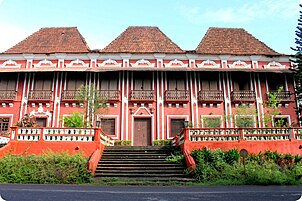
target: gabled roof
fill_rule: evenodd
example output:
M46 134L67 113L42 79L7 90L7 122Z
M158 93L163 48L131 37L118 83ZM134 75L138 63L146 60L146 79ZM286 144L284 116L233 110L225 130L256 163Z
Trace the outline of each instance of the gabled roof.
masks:
M106 47L99 52L112 53L183 53L184 51L169 38L157 27L141 26L130 26Z
M89 52L90 50L85 40L76 27L60 27L58 28L42 28L28 37L11 48L5 51L4 53L12 54L17 53L82 53Z
M197 47L195 52L202 54L217 54L246 55L282 55L267 46L242 28L209 28L207 32Z

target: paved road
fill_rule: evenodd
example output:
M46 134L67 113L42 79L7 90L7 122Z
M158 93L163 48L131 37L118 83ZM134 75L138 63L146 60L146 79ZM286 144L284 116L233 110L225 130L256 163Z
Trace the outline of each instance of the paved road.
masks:
M9 201L92 201L142 201L217 201L242 201L240 200L247 201L296 201L302 196L302 186L241 186L219 187L186 187L182 186L178 187L148 187L144 186L140 187L128 186L115 186L113 187L107 186L73 185L24 185L0 184L0 194L4 200Z

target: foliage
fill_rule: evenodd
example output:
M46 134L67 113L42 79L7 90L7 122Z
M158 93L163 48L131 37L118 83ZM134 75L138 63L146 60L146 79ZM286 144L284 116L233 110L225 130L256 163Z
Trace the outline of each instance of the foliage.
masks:
M154 146L170 146L171 144L171 140L154 140L153 142Z
M174 150L172 154L171 152L171 155L166 158L166 162L167 161L175 163L183 164L185 163L185 159L183 154L181 150L179 149L175 150Z
M234 149L226 151L223 151L219 149L211 150L204 148L200 150L194 150L191 154L196 163L196 168L193 173L194 177L200 182L208 184L243 184L252 185L250 184L259 185L286 184L302 184L302 156L294 156L287 154L280 154L276 152L266 151L268 152L249 155L246 160L246 174L244 174L244 169L238 150Z
M87 119L86 124L89 125L94 125L93 119L94 120L96 116L96 115L104 113L108 108L107 107L107 100L101 97L98 93L93 84L92 85L86 86L82 85L79 89L78 93L76 97L76 101L77 100L84 105L83 106L85 109L85 116Z
M74 113L69 116L65 116L64 119L64 125L65 127L74 128L82 128L86 126L83 118L83 115L79 113Z
M203 117L204 127L207 128L220 128L221 124L221 118L219 117L205 117L204 119Z
M294 78L296 84L295 89L295 91L297 102L301 102L302 100L302 11L300 11L300 17L298 20L298 26L296 27L297 29L295 32L296 36L295 41L296 47L292 48L291 49L295 51L294 60L292 61L295 65L295 68L293 68L294 73L295 71ZM298 106L297 111L298 116L301 116L301 107L299 107ZM302 8L302 4L299 4L300 8Z
M130 140L116 140L114 144L117 146L131 146L132 141Z
M245 105L241 104L240 107L236 108L235 113L237 116L236 115L235 123L236 127L254 127L254 119L253 117L257 115L256 108L254 107L249 107Z
M38 156L34 155L25 156L7 155L3 158L0 159L0 183L21 183L44 184L76 184L87 183L91 182L92 178L92 174L87 168L88 158L84 158L80 155L68 155L67 153L63 153L59 154L49 153L50 154Z
M32 116L28 115L30 114L25 114L23 118L15 124L15 126L22 127L39 127L39 126L36 122L36 118Z

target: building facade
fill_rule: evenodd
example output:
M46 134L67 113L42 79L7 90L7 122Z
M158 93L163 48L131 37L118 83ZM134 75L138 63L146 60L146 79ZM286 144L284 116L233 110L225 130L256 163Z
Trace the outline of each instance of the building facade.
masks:
M81 85L96 88L98 96L106 99L107 110L93 116L92 122L95 126L98 120L105 133L118 140L130 140L132 145L152 145L155 140L170 139L181 131L186 120L193 127L216 127L227 128L244 126L261 128L267 126L276 126L276 122L282 119L283 125L289 126L297 123L293 76L290 69L291 64L288 55L277 53L243 29L217 28L210 28L205 35L195 50L184 51L156 27L129 27L105 48L101 50L90 50L81 34L75 27L62 28L43 28L33 34L13 47L0 54L0 132L5 132L26 114L33 115L41 126L52 127L64 127L63 118L75 112L84 112L84 105L75 98ZM272 114L267 106L268 94L277 92L278 104L278 112ZM268 122L264 121L267 114L271 117ZM243 119L246 124L239 124Z

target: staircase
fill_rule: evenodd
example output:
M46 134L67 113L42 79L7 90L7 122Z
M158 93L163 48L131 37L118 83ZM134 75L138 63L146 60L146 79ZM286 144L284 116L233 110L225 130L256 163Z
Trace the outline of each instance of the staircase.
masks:
M172 151L171 148L163 147L149 146L145 147L127 146L116 146L114 147L106 147L97 168L95 173L95 177L107 178L128 179L146 181L183 181L190 180L184 172L185 166L181 164L174 163L166 161L166 157L170 155Z

